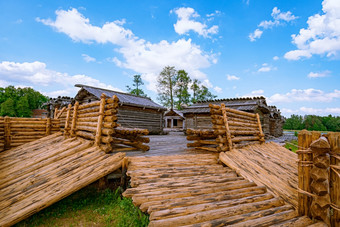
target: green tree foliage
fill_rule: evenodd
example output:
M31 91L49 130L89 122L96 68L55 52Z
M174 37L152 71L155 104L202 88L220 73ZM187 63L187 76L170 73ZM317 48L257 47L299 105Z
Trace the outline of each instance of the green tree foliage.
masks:
M215 99L217 96L212 94L206 86L200 84L202 83L196 79L192 82L191 88L193 92L193 96L191 100L192 103L194 103L198 101L203 101Z
M0 88L0 116L25 117L30 117L33 109L37 109L42 108L43 103L48 102L48 97L45 96L31 88L16 88L13 86L9 86L5 88Z
M330 115L322 117L321 116L311 115L307 115L303 117L298 115L292 115L291 117L287 119L283 127L284 129L293 130L299 130L304 129L318 131L340 131L340 117L338 116L334 116Z
M146 97L148 96L144 93L144 91L140 88L143 84L144 86L144 83L141 78L141 75L134 75L133 84L131 85L135 88L132 88L128 86L126 86L129 93L132 94L139 96Z
M175 67L166 66L159 75L157 80L158 84L158 100L166 107L170 107L172 110L174 106L174 88L176 84L176 77L177 73L175 69Z
M184 70L180 70L177 72L176 81L176 85L174 91L174 93L177 99L177 101L175 101L176 108L179 110L182 109L182 105L184 104L189 105L190 101L190 96L191 96L189 92L189 84L191 81L190 77L189 77L187 72Z
M199 100L197 100L200 87L200 82L196 79L194 79L192 84L191 87L190 87L193 92L193 95L191 101L193 103L194 103Z

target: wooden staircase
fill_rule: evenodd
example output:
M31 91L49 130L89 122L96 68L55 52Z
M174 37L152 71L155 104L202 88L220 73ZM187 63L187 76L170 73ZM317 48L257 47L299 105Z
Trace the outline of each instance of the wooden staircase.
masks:
M132 198L134 205L139 206L142 211L150 214L150 226L221 226L225 225L242 226L267 226L271 225L284 226L304 226L315 225L308 217L298 217L294 207L278 197L267 191L266 186L258 186L254 183L236 174L234 170L224 166L218 162L218 156L214 154L193 154L191 155L156 156L146 157L128 157L127 175L131 177L131 187L124 192L123 196Z

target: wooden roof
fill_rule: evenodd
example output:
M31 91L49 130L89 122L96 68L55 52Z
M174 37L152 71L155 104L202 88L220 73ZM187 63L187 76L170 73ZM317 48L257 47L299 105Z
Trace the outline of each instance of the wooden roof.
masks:
M263 113L269 113L270 111L269 107L267 106L266 99L263 97L249 97L245 98L239 98L221 99L217 99L198 102L182 110L183 114L190 113L209 113L210 111L209 104L215 104L219 105L223 102L227 107L243 111L250 112L255 112L256 109L260 109Z
M80 99L81 93L84 90L93 95L99 99L100 99L101 94L103 93L109 97L111 97L115 94L119 99L119 103L122 104L132 106L147 108L161 110L166 110L166 108L156 103L149 98L147 97L143 97L131 94L120 92L115 91L106 89L89 86L80 84L77 84L74 86L82 88L81 89L78 93L75 98L76 100Z

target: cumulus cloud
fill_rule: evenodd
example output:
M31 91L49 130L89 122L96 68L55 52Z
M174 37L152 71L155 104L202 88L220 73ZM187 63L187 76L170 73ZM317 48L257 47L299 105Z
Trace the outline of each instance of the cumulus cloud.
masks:
M191 39L180 39L176 41L170 42L163 40L157 43L151 43L134 35L132 31L123 27L125 20L110 22L106 22L102 27L92 25L89 19L85 17L75 9L69 10L56 10L56 20L48 19L36 19L40 22L53 28L58 32L68 35L73 41L86 43L89 44L94 42L103 44L110 43L119 46L114 50L119 53L123 58L114 57L108 60L112 61L118 66L124 68L133 70L142 75L142 79L149 83L145 87L153 91L157 91L156 84L158 74L166 65L174 66L178 69L184 69L194 78L202 80L207 79L207 76L200 70L209 66L217 62L216 55L203 52L199 45L194 44ZM199 16L194 11L186 10L181 11L181 18L190 18ZM209 32L204 34L210 34Z
M8 86L9 84L18 86L21 84L25 84L25 86L35 87L39 86L48 87L46 86L55 87L60 87L61 89L53 91L46 94L53 97L60 95L75 95L78 89L73 86L78 83L114 90L121 91L121 90L110 85L106 85L98 80L88 76L79 74L71 76L66 73L63 73L47 69L46 64L42 62L37 61L33 62L26 62L22 63L14 62L4 61L0 63L0 84Z
M192 8L188 7L182 7L170 12L174 12L178 17L176 24L174 24L174 28L176 32L177 33L181 35L185 34L191 31L193 31L206 38L210 36L209 35L218 33L218 26L216 25L211 26L213 27L208 28L208 26L204 23L199 22L195 20L196 18L200 17L198 13ZM212 14L208 14L207 17L211 17L215 15L215 13L219 13L219 11L216 11L216 12Z
M222 88L221 88L217 86L215 86L214 89L216 93L222 93Z
M241 78L234 75L231 75L227 74L227 80L231 81L234 80L238 80Z
M324 77L328 76L331 72L329 71L325 71L323 72L311 72L308 74L308 78L317 78Z
M275 67L271 66L266 63L263 63L261 68L258 69L258 72L268 72L278 69Z
M322 8L323 14L316 14L309 17L307 23L309 27L300 29L299 34L292 34L292 43L296 45L297 49L288 52L283 56L289 60L298 60L302 58L309 58L313 55L325 55L329 57L338 55L340 48L340 2L337 0L324 0L322 3Z
M272 18L272 20L267 20L261 21L257 28L254 32L249 34L249 36L248 36L251 42L253 42L260 38L262 36L263 30L272 28L278 26L284 25L288 22L290 22L298 18L298 17L293 15L290 11L285 12L281 12L281 10L276 7L274 7L271 14Z
M285 94L278 94L280 93L275 94L268 98L268 103L281 103L300 102L331 102L335 100L340 98L340 90L335 89L333 92L327 93L321 90L317 89L310 88L308 89L293 89L289 92Z
M84 60L85 61L89 63L90 62L94 62L97 60L95 58L88 56L90 55L82 54L82 56Z
M254 97L263 96L264 92L264 90L260 89L258 90L251 91L251 93L243 95L242 97Z

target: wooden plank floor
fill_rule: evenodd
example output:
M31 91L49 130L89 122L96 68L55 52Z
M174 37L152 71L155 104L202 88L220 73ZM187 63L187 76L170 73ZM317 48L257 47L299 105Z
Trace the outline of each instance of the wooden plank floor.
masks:
M262 145L251 145L240 149L236 149L220 154L220 160L229 167L235 169L239 174L248 179L253 181L259 185L264 185L272 192L276 195L282 197L287 202L297 208L298 204L298 197L297 188L298 184L297 163L298 158L296 153L290 151L274 142L270 142Z
M271 225L286 226L309 226L313 222L307 217L297 217L294 207L278 197L267 191L267 187L258 185L238 175L234 170L219 163L216 155L212 154L178 154L180 155L128 157L128 168L127 175L131 177L131 187L122 194L126 197L132 198L134 204L142 210L150 214L150 226L221 226L225 225L242 226L267 226Z
M121 167L124 153L117 153L113 155L108 155L95 146L89 141L77 138L64 139L60 132L46 137L0 153L0 226L10 226L20 221L67 196L93 182Z

